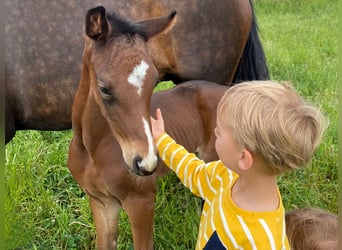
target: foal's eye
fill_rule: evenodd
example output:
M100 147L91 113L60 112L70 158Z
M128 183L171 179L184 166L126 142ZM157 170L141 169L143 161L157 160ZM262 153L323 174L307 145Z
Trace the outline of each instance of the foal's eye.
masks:
M104 83L98 80L98 85L100 93L103 99L108 100L110 100L112 98L112 94L110 90L104 86Z
M99 86L100 92L105 95L111 95L110 91L106 88L102 86Z

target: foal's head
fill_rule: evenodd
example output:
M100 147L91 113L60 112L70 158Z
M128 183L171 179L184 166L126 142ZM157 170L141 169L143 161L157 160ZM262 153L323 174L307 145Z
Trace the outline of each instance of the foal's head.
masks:
M91 49L87 50L90 55L89 67L90 95L94 96L95 100L107 122L113 135L120 144L125 162L130 172L140 175L147 175L153 173L157 164L157 152L151 135L149 106L153 89L158 79L158 73L153 63L146 44L148 39L153 36L165 31L171 27L175 20L175 11L167 16L131 23L118 18L115 14L107 14L105 8L101 6L89 10L86 16L86 35L91 39Z

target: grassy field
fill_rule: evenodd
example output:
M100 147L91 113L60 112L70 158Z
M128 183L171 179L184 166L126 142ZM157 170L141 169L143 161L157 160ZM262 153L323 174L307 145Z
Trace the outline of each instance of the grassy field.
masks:
M262 40L268 62L271 78L278 81L290 81L302 95L314 103L321 106L329 120L330 124L326 132L321 145L315 154L311 164L301 170L289 173L279 178L279 183L285 207L288 211L296 207L315 206L337 213L338 174L337 129L337 99L336 95L337 75L337 26L338 1L324 0L255 0L255 7ZM89 208L87 198L74 181L66 166L68 147L73 132L49 132L25 131L17 134L13 141L6 146L5 158L5 191L6 249L94 249L96 240L95 230ZM157 198L155 221L155 249L194 249L200 213L200 201L183 188L174 175L171 174L159 180L159 190ZM119 249L130 249L132 245L130 228L126 215L121 212Z

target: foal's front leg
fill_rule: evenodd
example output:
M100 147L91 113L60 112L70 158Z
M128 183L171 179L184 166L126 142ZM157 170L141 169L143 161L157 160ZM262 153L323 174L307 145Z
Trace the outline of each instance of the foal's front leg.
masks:
M99 250L113 250L117 249L118 226L119 218L119 213L121 209L120 204L116 200L112 199L106 199L100 200L96 198L90 196L90 205L94 220L96 228L97 242L97 246Z
M153 239L154 217L155 201L156 191L149 190L147 194L137 194L128 196L123 204L123 208L127 214L130 222L133 238L134 250L153 250Z

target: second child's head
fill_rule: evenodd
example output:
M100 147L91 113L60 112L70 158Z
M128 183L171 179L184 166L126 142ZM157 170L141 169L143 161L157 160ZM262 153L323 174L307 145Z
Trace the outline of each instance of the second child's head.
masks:
M253 154L257 154L263 158L270 166L269 173L273 175L278 175L290 169L296 169L305 165L309 162L312 157L314 151L319 144L325 127L325 120L320 110L307 102L296 92L292 86L269 81L253 81L240 83L233 86L225 93L219 103L217 111L217 118L223 126L223 128L229 128L232 132L238 144L245 148Z
M285 217L286 221L286 231L290 245L291 245L291 249L296 250L308 249L313 250L338 250L338 220L337 215L325 210L317 208L309 207L305 208L295 209L287 212Z

